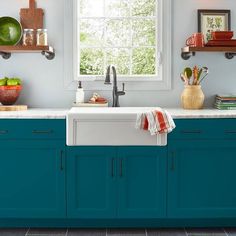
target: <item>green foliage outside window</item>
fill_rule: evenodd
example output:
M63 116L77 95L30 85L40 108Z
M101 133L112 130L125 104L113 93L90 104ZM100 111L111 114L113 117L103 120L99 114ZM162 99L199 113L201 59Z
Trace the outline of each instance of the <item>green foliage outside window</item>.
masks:
M138 75L153 75L157 74L156 61L156 49L157 43L156 36L157 24L156 9L157 0L84 0L80 0L80 14L79 18L80 40L79 46L80 64L80 75L104 75L106 66L113 63L117 68L119 75L129 75L133 76ZM105 1L105 9L103 8L104 4Z

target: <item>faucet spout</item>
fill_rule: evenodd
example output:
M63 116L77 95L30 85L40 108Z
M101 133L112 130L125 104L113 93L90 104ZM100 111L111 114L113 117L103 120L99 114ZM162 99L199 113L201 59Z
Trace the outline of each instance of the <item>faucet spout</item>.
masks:
M113 107L120 107L119 100L119 96L121 96L125 95L125 85L123 82L123 91L119 91L118 89L117 82L117 74L115 66L113 66L109 65L107 69L105 81L105 84L111 84L111 71L112 69L113 79L113 93L112 91L113 97Z

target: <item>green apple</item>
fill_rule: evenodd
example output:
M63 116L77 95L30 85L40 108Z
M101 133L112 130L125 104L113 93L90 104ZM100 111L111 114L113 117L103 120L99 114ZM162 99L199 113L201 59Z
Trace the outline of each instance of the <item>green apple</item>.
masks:
M7 82L8 78L3 78L5 79L0 79L0 86L6 86L7 84Z
M18 85L18 81L14 79L8 79L7 81L7 85L10 86L14 86Z

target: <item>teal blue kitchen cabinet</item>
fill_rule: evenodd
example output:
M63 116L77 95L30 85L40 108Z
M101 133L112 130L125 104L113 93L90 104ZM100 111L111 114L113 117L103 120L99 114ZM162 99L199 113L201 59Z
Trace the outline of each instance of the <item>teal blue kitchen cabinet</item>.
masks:
M114 218L116 214L116 199L117 195L116 182L116 168L115 170L116 154L114 148L110 147L69 147L67 153L67 210L69 218L91 218L95 219L104 218Z
M138 218L164 218L166 215L166 189L167 181L166 168L167 164L166 151L166 147L124 147L122 148L118 148L118 189L118 194L119 198L118 203L118 218L131 218L133 219Z
M168 158L168 204L168 217L173 218L212 218L236 218L236 173L235 169L236 165L236 144L235 140L226 139L218 140L197 140L184 140L180 141L176 140L169 141Z
M65 217L66 208L65 203L65 153L62 143L54 141L50 142L49 141L36 143L33 141L0 141L0 184L1 188L0 195L0 218L56 218Z
M68 217L75 218L94 218L98 219L103 218L118 218L122 219L129 218L158 218L165 217L166 213L166 171L167 161L165 148L147 147L126 147L122 148L108 147L75 147L68 149L67 156L67 203Z
M65 120L43 120L5 119L0 121L0 210L0 220L9 218L20 219L31 219L66 218L65 167Z

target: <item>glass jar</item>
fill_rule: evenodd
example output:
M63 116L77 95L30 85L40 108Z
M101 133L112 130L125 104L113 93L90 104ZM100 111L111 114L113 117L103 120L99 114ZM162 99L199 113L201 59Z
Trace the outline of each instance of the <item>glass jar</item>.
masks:
M47 29L38 29L37 32L37 46L48 46L48 38Z
M23 45L26 46L33 46L34 44L34 29L24 29L23 34Z

